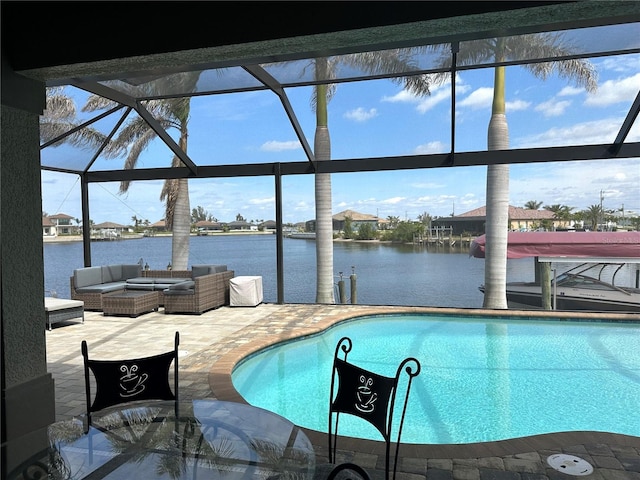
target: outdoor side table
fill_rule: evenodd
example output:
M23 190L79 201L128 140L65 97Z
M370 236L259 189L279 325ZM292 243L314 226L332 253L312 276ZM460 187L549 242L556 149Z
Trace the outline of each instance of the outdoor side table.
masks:
M48 330L51 330L51 324L76 318L81 318L84 324L84 301L65 299L54 297L45 297L45 311Z
M159 310L159 292L155 291L133 290L126 290L124 291L104 294L102 300L103 315L115 315L136 317L143 313L146 313Z
M262 276L237 276L229 280L230 294L230 306L256 306L263 301Z

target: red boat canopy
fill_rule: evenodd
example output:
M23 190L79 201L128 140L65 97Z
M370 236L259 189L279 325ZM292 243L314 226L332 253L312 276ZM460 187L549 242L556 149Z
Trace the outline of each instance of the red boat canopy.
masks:
M542 257L610 258L640 258L640 232L508 232L507 258ZM483 235L473 240L470 247L470 256L478 258L484 258L486 237Z

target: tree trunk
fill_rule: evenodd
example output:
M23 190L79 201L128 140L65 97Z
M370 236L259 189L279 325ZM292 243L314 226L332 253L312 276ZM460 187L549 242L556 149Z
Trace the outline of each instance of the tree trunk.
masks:
M485 259L485 290L483 308L507 309L506 290L506 279L509 205L508 199L509 193L509 165L488 165L487 170L486 201L486 236ZM489 150L496 150L508 148L508 130L505 114L493 114L489 126Z
M190 207L188 183L188 179L184 178L179 180L179 186L176 201L173 220L172 257L172 268L176 270L187 270L188 266L190 237Z
M316 303L335 304L333 284L333 239L332 206L331 175L326 173L315 173L316 233L317 290L316 297ZM317 125L314 146L316 160L330 160L330 140L328 127Z
M486 236L485 257L485 290L483 308L507 309L506 286L507 251L509 224L509 165L488 165L487 169L486 190L486 225L485 232ZM494 84L492 112L488 130L488 151L509 149L509 136L505 110L505 67L495 67L494 72ZM505 46L499 41L496 57L497 62L503 60L501 52Z

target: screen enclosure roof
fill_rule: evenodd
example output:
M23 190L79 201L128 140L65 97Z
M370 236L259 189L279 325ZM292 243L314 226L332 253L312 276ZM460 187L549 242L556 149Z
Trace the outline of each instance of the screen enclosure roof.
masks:
M317 161L313 151L314 122L307 121L314 87L328 84L340 90L387 80L404 86L409 79L430 79L432 96L436 78L446 91L453 113L461 96L459 82L450 80L472 71L492 79L495 67L504 66L508 75L519 68L580 59L631 62L640 71L640 5L634 2L334 2L265 2L128 2L131 12L102 11L103 25L128 13L126 27L103 33L92 23L83 21L82 14L91 15L103 2L77 2L78 28L72 39L49 17L46 26L34 18L27 26L10 20L32 2L3 2L3 48L15 72L65 90L80 103L95 94L112 102L110 108L92 114L80 113L76 129L93 128L107 138L115 137L127 120L139 116L151 126L161 143L157 162L148 162L133 169L124 168L122 161L109 161L100 147L77 147L59 142L69 136L69 131L41 144L42 169L80 174L89 182L156 179L347 172L636 157L640 154L638 115L640 107L640 81L635 87L635 99L624 106L615 136L592 144L572 144L571 139L548 139L537 145L490 152L464 146L465 127L451 114L438 142L442 151L417 155L395 150L391 146L379 155L357 148L330 161ZM295 154L285 155L270 163L239 147L228 158L215 154L217 145L226 139L203 140L210 148L193 152L178 145L176 134L164 128L151 112L153 101L188 97L192 108L238 108L243 115L253 116L256 103L270 102L267 124L256 121L255 128L277 128L282 136L300 142ZM531 50L512 51L504 58L487 57L467 58L460 53L472 48L473 42L526 41L528 36L559 35L569 48L564 56ZM223 35L219 19L203 19L205 4L221 6L218 13L238 24L240 31ZM160 17L166 22L181 4L180 17L192 19L172 26L173 45L167 38L157 40ZM325 12L309 17L309 8L358 8L363 14L350 22L339 15L337 20ZM390 55L405 61L364 65L353 57ZM204 126L189 125L191 135L215 136L216 118ZM63 14L46 5L60 2L42 2L39 18ZM37 47L19 49L20 43L29 35ZM171 157L179 157L182 167L171 168ZM257 28L249 27L260 18L269 21ZM476 129L486 138L486 122ZM242 145L242 133L232 140ZM330 63L331 70L317 67Z

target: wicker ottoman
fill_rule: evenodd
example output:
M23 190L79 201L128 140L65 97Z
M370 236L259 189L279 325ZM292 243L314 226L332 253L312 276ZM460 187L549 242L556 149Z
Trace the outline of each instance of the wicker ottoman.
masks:
M136 317L143 313L147 313L153 311L157 311L159 307L159 295L157 291L126 290L122 292L116 292L104 294L102 298L102 307L104 315L120 315Z
M53 297L45 297L45 310L48 329L51 330L51 324L77 318L81 318L84 324L84 301L66 299Z

